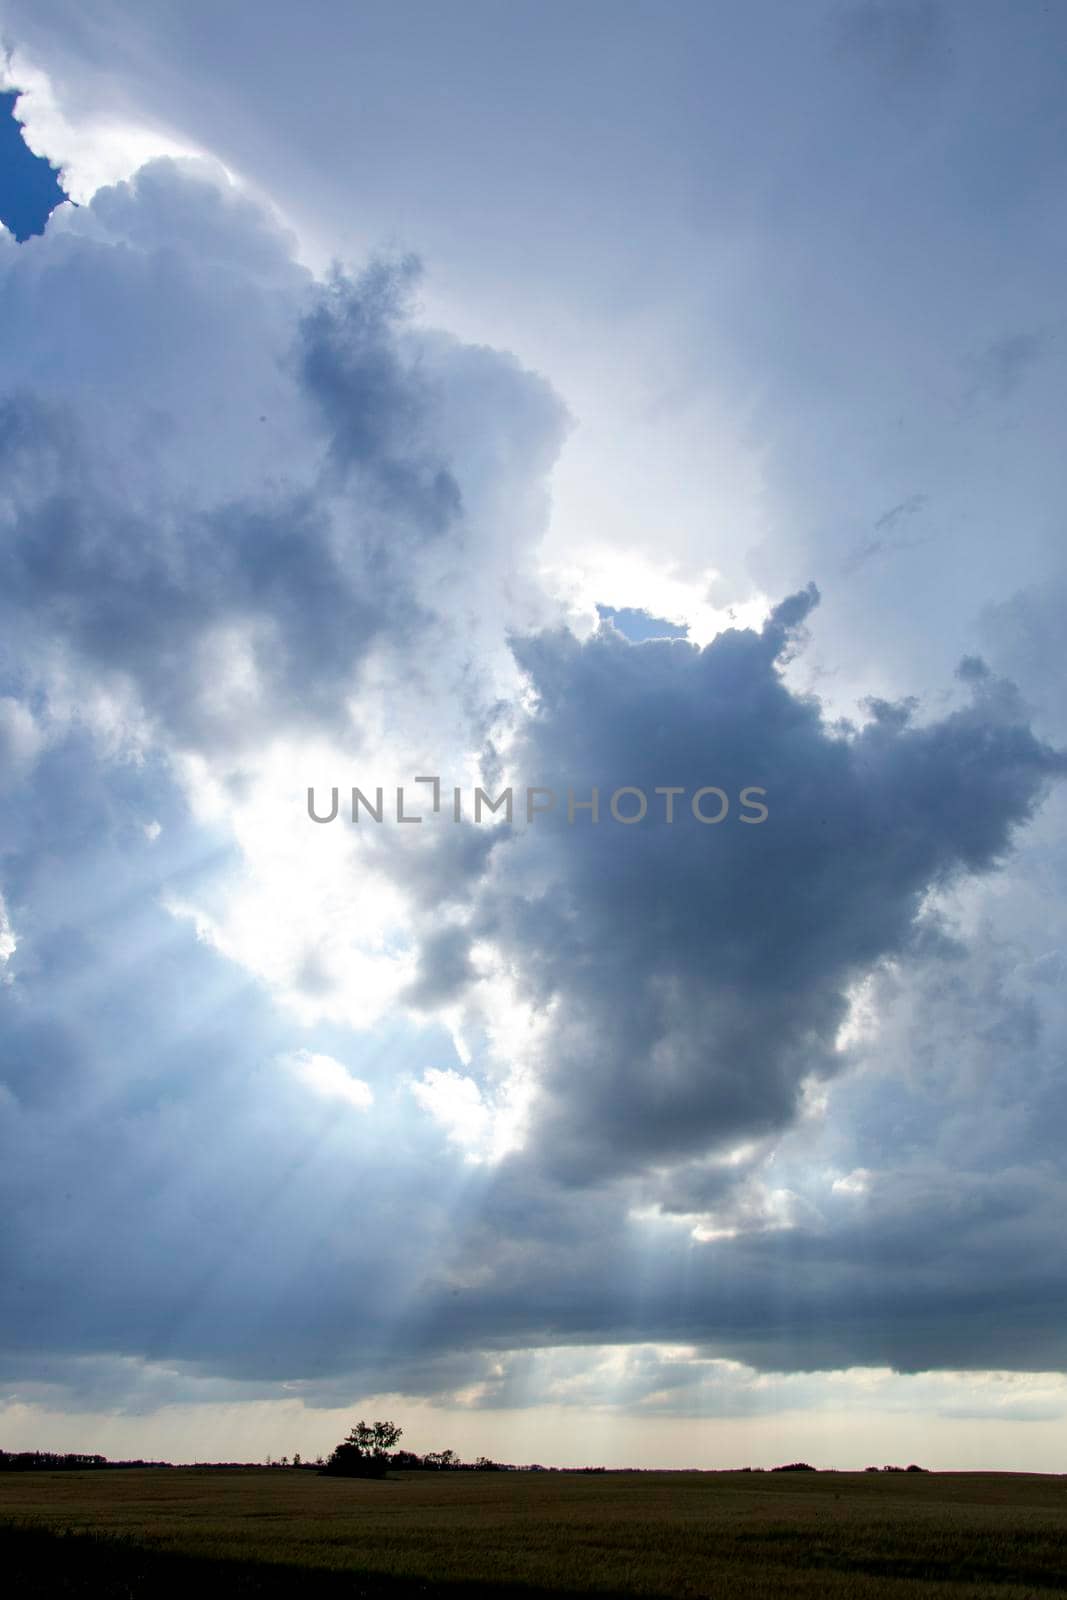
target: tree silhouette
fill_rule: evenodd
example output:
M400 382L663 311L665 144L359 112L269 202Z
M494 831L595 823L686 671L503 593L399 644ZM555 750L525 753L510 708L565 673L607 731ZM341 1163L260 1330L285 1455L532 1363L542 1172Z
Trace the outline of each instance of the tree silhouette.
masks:
M383 1477L390 1461L388 1452L397 1445L403 1430L391 1421L376 1421L370 1424L361 1420L335 1449L323 1470L330 1475Z

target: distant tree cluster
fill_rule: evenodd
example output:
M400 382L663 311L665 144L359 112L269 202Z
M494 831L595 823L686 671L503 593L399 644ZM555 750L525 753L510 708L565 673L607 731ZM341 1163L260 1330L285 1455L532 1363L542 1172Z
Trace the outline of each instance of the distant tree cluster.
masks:
M42 1451L29 1451L13 1453L0 1450L0 1471L33 1471L144 1468L173 1469L173 1463L167 1461L138 1459L120 1460L110 1460L101 1454L81 1453L58 1453Z
M424 1455L396 1448L403 1431L396 1423L384 1421L369 1423L360 1421L334 1450L323 1467L319 1458L320 1470L331 1476L360 1477L383 1477L388 1470L453 1472L556 1471L538 1464L522 1467L496 1461L484 1454L472 1462L463 1462L454 1450L446 1449L428 1452ZM604 1472L604 1467L575 1469L587 1472Z
M60 1454L51 1452L33 1451L11 1453L0 1450L0 1471L81 1470L106 1467L109 1463L104 1455L74 1453Z
M361 1420L350 1431L346 1437L333 1451L323 1470L328 1475L353 1477L383 1477L390 1464L397 1464L389 1453L397 1444L402 1434L402 1429L390 1421L376 1421L369 1424Z
M924 1472L928 1470L914 1463L904 1467L893 1465L887 1465L880 1468L876 1466L869 1466L864 1469L867 1473L915 1473ZM767 1469L773 1472L813 1471L820 1470L804 1462L797 1462ZM747 1472L764 1470L759 1468L743 1467L740 1471Z

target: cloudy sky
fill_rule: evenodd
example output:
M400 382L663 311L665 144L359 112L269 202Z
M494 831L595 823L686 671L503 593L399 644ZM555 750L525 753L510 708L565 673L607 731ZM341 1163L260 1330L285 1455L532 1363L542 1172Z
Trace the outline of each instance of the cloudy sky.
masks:
M508 0L208 4L208 0L0 0L0 217L0 1280L0 1443L187 1459L327 1451L358 1414L395 1415L412 1446L562 1464L769 1465L781 1460L1061 1470L1067 1370L1063 1234L1067 940L1064 480L1067 12L1029 0Z

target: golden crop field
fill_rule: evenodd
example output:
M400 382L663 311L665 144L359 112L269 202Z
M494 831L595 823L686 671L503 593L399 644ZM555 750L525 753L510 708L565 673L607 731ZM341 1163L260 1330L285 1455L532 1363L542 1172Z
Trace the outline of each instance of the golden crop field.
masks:
M384 1481L336 1480L298 1469L193 1469L5 1474L0 1480L0 1557L15 1594L112 1594L118 1597L185 1593L386 1595L441 1594L704 1596L733 1600L940 1597L1016 1600L1067 1592L1067 1477L987 1474L641 1473L622 1475L479 1473L393 1475Z

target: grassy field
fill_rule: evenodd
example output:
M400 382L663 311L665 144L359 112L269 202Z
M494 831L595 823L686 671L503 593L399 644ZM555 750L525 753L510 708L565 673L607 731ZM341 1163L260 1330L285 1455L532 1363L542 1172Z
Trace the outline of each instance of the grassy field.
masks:
M1013 1599L1067 1593L1067 1477L988 1474L650 1474L590 1476L565 1474L397 1474L382 1482L332 1479L301 1471L180 1469L0 1474L0 1564L8 1594L157 1596L190 1592L236 1595L576 1595L705 1596L734 1600L787 1596L841 1600L915 1596Z

